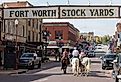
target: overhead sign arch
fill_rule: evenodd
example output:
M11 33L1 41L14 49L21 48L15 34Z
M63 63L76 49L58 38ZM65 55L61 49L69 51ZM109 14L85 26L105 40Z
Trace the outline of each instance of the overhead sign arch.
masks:
M66 6L68 5L63 6L65 5L58 6L60 5L56 6L39 6L31 7L15 8L4 8L3 11L4 15L4 19L10 19L25 18L35 18L50 19L65 19L70 18L68 19L73 19L78 18L76 19L87 18L120 18L120 10L121 10L120 6L84 6L70 5Z

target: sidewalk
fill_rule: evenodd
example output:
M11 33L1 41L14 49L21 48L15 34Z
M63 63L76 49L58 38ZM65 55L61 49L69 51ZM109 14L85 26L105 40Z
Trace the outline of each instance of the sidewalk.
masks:
M3 74L9 75L12 74L18 74L25 73L29 70L27 69L19 69L17 70L10 69L6 70L0 70L0 75Z
M0 70L0 75L3 74L9 75L14 74L20 74L29 72L30 71L27 69L19 69L17 70L10 69L6 70ZM44 63L43 62L41 68L40 69L36 69L30 70L31 73L32 71L35 72L35 70L39 70L37 71L44 70L50 68L51 68L58 65L58 62L56 62L52 60L49 61ZM54 64L53 65L53 63L54 63Z

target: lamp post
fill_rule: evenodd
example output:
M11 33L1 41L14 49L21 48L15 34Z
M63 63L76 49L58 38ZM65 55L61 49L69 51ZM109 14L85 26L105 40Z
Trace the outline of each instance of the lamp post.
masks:
M45 43L44 48L44 55L46 59L47 54L47 50L48 42L50 34L50 33L47 29L46 27L44 31L43 29L43 39L45 39L45 41L44 45Z
M62 38L63 37L59 36L59 43L58 41L57 45L59 48L59 61L61 61L61 59L62 47L64 44L61 40Z
M18 69L18 50L17 43L17 39L18 29L18 25L19 21L16 19L15 21L16 33L15 45L16 53L16 57L15 55L16 60L15 69Z

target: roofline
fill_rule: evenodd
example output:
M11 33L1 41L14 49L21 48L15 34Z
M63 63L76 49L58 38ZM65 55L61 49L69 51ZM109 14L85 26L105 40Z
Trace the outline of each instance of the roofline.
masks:
M17 2L14 1L12 2L5 2L1 4L4 5L2 4L7 4L18 3L27 3L31 6L35 6L30 3L31 2L25 1L15 1ZM26 8L24 7L19 7L22 8Z

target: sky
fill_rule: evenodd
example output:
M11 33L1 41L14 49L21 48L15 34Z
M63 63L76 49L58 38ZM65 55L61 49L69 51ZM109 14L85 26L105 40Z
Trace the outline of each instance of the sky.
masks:
M74 26L80 30L80 32L94 32L94 35L102 36L107 35L114 35L114 34L116 30L116 24L119 20L120 22L120 19L116 19L114 18L112 19L45 19L42 21L47 22L69 22L74 25ZM89 5L90 2L90 5L121 5L121 0L7 0L0 0L0 3L7 2L23 1L27 1L34 5L35 6L44 6L42 5L46 6L48 5ZM68 1L69 1L69 4L68 3Z

